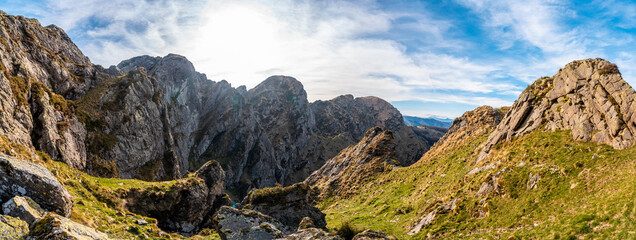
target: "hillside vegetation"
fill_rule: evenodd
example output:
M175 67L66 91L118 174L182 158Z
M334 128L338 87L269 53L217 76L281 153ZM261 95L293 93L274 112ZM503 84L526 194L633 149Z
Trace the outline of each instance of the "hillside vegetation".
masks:
M616 150L608 146L587 142L573 141L568 130L551 132L537 131L509 142L498 144L490 156L479 165L474 164L478 146L486 140L488 133L473 136L463 145L438 156L422 160L415 165L391 172L366 185L357 195L344 199L329 199L321 203L321 208L327 215L328 227L338 227L344 222L350 222L357 226L381 230L402 239L436 238L440 237L457 239L493 237L507 239L511 237L517 238L592 239L600 238L627 239L636 237L636 167L633 158L636 148ZM437 214L430 224L414 235L408 234L421 218L427 216L436 209Z

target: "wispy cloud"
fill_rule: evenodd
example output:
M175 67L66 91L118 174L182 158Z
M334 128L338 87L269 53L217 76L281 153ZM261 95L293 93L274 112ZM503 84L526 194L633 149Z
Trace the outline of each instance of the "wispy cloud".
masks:
M351 93L357 96L374 95L394 102L401 109L400 102L421 102L424 107L417 109L412 107L405 111L421 113L427 111L440 115L457 115L478 105L509 105L526 85L541 76L554 74L558 68L573 60L591 57L606 57L617 62L626 76L635 76L631 70L626 70L619 64L636 64L631 52L633 43L633 21L628 19L635 14L633 4L615 1L608 3L600 1L575 6L569 2L551 0L497 1L458 0L454 2L412 2L386 3L369 0L348 1L272 0L190 0L186 1L166 0L127 1L121 0L43 0L39 2L8 0L1 8L38 18L45 24L53 23L63 27L94 62L105 65L115 64L124 59L143 54L163 56L168 53L182 54L192 61L197 69L213 80L225 79L234 85L254 86L270 75L279 74L294 76L303 82L311 100L332 98L341 94ZM579 9L589 5L594 11ZM443 114L445 106L454 107ZM615 3L624 7L611 7Z

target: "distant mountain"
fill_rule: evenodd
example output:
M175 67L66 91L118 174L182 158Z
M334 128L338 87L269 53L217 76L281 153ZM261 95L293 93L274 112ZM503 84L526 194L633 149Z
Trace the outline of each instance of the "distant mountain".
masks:
M425 125L432 126L436 127L449 128L452 124L453 119L433 118L435 117L424 118L412 116L405 116L407 115L403 116L405 124L411 126L416 126Z

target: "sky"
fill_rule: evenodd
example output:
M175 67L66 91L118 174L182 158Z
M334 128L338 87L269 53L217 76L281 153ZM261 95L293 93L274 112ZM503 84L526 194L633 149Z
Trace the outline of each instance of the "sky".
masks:
M458 117L464 112L482 105L497 107L511 105L526 87L540 77L553 75L566 64L574 60L600 57L617 64L625 80L632 85L636 84L636 5L630 1L478 0L401 1L397 0L324 1L262 0L245 1L198 0L0 0L0 9L10 14L36 18L44 25L54 24L63 28L80 49L96 64L109 66L138 55L164 56L170 53L180 54L192 61L196 69L214 81L226 80L236 87L244 84L250 89L271 75L291 75L303 83L310 101L330 99L345 93L357 96L378 96L392 103L405 115L419 116Z

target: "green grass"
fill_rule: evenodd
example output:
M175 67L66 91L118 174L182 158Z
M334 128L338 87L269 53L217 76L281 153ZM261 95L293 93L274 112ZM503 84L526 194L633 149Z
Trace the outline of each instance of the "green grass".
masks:
M72 196L74 204L71 216L72 220L106 233L113 239L187 239L181 235L173 234L160 235L156 219L133 213L124 208L124 204L119 196L120 193L132 188L147 189L154 191L169 191L179 180L159 182L147 182L139 180L129 179L103 178L91 176L69 166L64 163L51 160L47 154L9 141L6 137L0 135L0 152L42 165L49 169L58 180L62 183ZM209 229L202 231L206 236L198 235L191 239L220 239L219 235ZM143 226L137 225L135 220L144 218L149 224Z
M327 215L328 227L333 229L348 221L355 226L383 231L402 239L420 239L429 236L455 239L472 238L500 238L534 239L557 238L596 239L600 238L627 239L636 237L636 167L633 158L636 154L636 148L617 150L605 145L573 141L568 131L559 131L552 133L538 131L523 137L498 145L482 165L500 161L499 166L467 177L468 172L476 167L473 162L478 152L470 146L484 141L488 134L470 139L468 144L433 159L427 159L410 167L402 168L382 176L371 182L357 195L343 200L327 199L318 205ZM420 217L440 205L454 198L460 199L455 210L444 214L438 214L434 222L413 237L406 234ZM504 168L508 169L499 180L500 191L483 198L475 195L482 184ZM526 189L530 174L539 174L541 178L535 189ZM487 213L485 217L479 218L479 211Z

